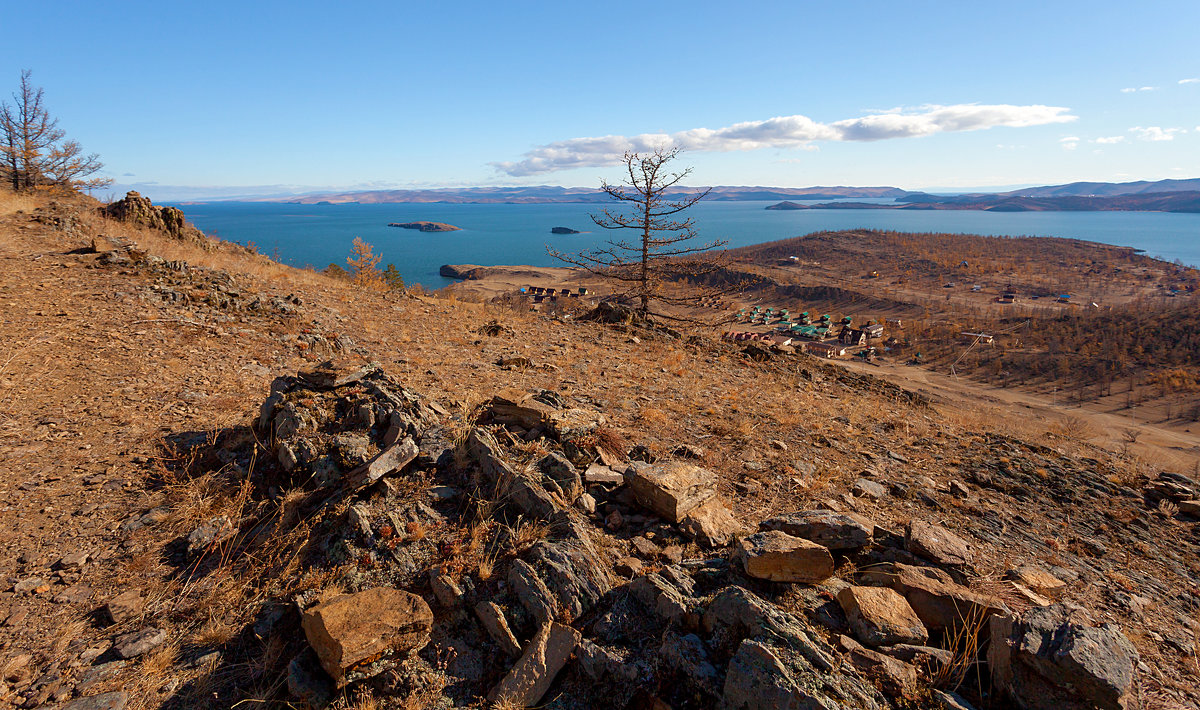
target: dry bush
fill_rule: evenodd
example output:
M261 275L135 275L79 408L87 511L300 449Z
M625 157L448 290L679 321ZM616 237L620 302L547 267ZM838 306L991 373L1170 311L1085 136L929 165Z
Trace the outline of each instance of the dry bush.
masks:
M1086 418L1073 415L1064 415L1059 421L1051 425L1050 431L1066 438L1081 441L1090 439L1098 435L1096 427Z

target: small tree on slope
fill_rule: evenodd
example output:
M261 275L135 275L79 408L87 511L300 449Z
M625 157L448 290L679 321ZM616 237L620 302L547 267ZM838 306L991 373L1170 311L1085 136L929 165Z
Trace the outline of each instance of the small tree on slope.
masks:
M84 154L79 144L72 140L64 140L65 134L45 108L43 88L32 86L29 70L21 72L19 89L12 95L13 105L6 102L0 103L0 162L3 177L14 191L25 190L46 186L56 186L71 189L86 189L102 187L112 182L107 178L89 178L101 170L103 165L95 154Z
M637 233L636 238L607 240L606 246L574 254L565 254L553 249L547 251L556 258L610 280L619 287L619 296L631 297L637 301L637 310L643 316L654 315L671 319L697 322L701 319L665 313L651 306L655 303L680 307L694 306L711 297L736 290L736 285L704 286L705 277L721 271L724 264L709 252L724 246L726 241L716 240L700 244L685 244L697 236L694 220L681 214L705 197L710 190L680 195L675 187L691 173L691 168L671 173L666 166L679 155L679 148L657 149L651 154L625 153L624 162L628 177L620 186L603 181L600 189L619 205L590 216L597 226L610 230L631 230ZM687 288L670 290L667 286L671 283L690 282Z

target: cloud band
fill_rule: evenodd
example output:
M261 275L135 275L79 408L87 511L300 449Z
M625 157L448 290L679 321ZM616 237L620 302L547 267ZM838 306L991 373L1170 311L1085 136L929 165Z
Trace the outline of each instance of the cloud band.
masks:
M696 128L673 133L656 133L627 136L614 135L563 140L534 148L517 161L491 163L498 170L513 176L526 176L573 168L620 164L625 151L646 152L665 145L676 145L688 151L709 152L745 151L766 148L787 148L806 147L815 141L873 141L924 136L947 132L965 132L1003 126L1021 127L1070 122L1077 119L1067 108L1039 105L996 105L963 104L950 106L925 106L915 111L886 112L828 123L820 123L800 114L739 123L719 129Z

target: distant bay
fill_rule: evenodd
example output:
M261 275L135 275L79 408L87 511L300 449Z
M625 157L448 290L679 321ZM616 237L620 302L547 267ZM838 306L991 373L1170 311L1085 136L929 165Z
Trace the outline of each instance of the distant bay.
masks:
M453 281L437 274L440 266L447 263L561 265L546 253L547 244L561 251L580 251L617 235L595 226L588 216L604 206L593 204L458 204L430 203L313 205L223 202L182 205L189 219L203 231L242 244L254 243L262 253L275 254L285 263L322 269L332 262L344 265L354 236L371 243L385 263L395 263L406 281L437 289ZM766 211L774 201L704 202L691 209L701 240L725 239L734 247L794 237L820 230L866 228L916 232L953 232L991 235L1068 237L1137 248L1152 256L1200 267L1200 214L1145 212L1036 212L849 210ZM387 228L390 222L441 221L461 227L461 231L432 233ZM580 234L558 236L550 232L556 225L581 230Z

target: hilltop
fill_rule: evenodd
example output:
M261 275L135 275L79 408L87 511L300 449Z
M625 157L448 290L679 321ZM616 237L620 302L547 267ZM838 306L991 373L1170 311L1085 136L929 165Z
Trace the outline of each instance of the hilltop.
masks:
M1189 468L1156 459L1143 440L1122 449L1091 441L1053 412L975 398L955 400L790 350L725 343L707 332L678 333L588 297L536 312L516 293L482 301L445 293L364 290L351 282L280 265L252 251L177 228L157 208L100 211L87 199L0 195L0 490L7 494L0 566L0 702L27 707L348 707L749 708L808 703L851 708L1002 707L1013 698L1029 707L1195 707L1200 487ZM857 232L739 252L737 265L772 278L748 298L779 298L774 288L857 299L869 265L897 283L873 298L921 311L913 295L961 260L985 262L997 242L943 238ZM1085 253L1124 289L1126 270L1153 274L1140 288L1187 276L1131 252L1054 239L1047 250L1068 261ZM1013 241L983 273L1002 274L1031 244Z

